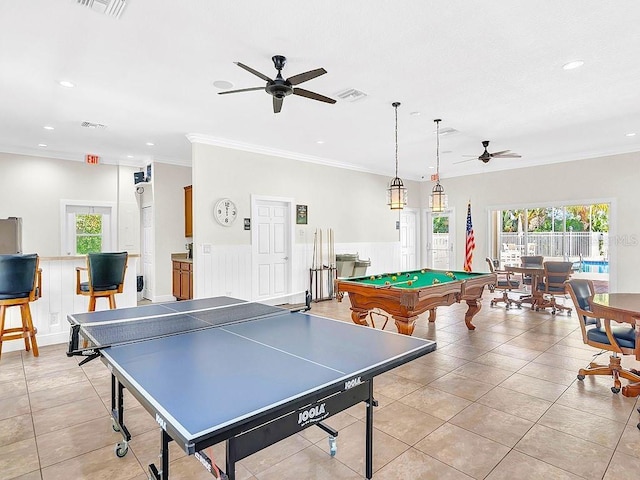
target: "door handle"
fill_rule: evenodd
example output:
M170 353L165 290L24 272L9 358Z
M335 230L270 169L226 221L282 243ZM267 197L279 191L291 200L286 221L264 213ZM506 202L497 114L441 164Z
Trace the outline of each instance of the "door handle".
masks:
M283 260L288 260L288 256L284 256L286 257L283 257Z

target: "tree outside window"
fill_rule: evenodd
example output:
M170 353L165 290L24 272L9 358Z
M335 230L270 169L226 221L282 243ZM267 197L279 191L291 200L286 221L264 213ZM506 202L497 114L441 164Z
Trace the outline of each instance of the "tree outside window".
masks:
M102 214L76 214L76 253L78 254L97 253L102 251L102 238L103 234L102 221Z

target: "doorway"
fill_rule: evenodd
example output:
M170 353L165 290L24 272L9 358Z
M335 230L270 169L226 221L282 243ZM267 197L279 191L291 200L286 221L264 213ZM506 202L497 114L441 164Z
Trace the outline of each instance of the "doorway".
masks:
M293 229L293 200L282 198L251 195L252 227L252 267L253 287L252 296L254 300L261 300L285 295L291 293L292 261Z
M418 239L418 214L416 210L406 208L402 210L400 218L400 233L401 255L401 270L405 271L417 269L419 264Z
M449 210L441 213L435 213L428 211L426 214L427 236L426 251L428 268L443 270L450 270L454 269L455 264L455 219L453 210Z

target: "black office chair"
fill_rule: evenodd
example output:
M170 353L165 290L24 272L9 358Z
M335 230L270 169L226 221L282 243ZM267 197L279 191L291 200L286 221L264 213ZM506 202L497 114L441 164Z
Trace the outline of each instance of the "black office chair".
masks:
M511 273L507 271L495 269L493 260L487 256L486 260L489 266L489 272L497 274L497 280L491 291L497 290L502 291L502 296L492 299L490 303L492 307L499 303L504 302L507 309L513 304L517 305L520 309L519 301L512 299L508 296L508 292L520 288L520 281L511 277Z
M542 304L536 304L536 311L548 308L552 308L552 315L559 311L566 310L570 316L572 308L556 302L556 296L564 296L566 293L566 283L571 277L573 262L548 261L544 263L544 274L543 281L536 287L547 296Z
M36 337L37 331L33 324L29 303L38 299L41 291L41 276L39 268L39 258L37 254L27 254L23 255L0 255L0 356L2 349L2 342L12 340L24 339L26 351L33 350L33 355L37 357L39 353ZM19 305L21 312L21 327L5 328L5 320L7 308Z
M122 293L128 257L128 252L119 252L117 253L89 253L87 256L87 267L76 267L76 294L85 295L90 297L89 306L89 311L95 311L96 302L96 298L105 297L109 300L109 309L116 309L115 294ZM88 281L85 282L81 281L81 271L88 270Z
M624 369L621 365L621 358L617 354L630 355L635 355L640 345L636 340L635 328L631 326L612 326L609 318L600 319L594 318L590 308L589 300L595 293L593 282L585 279L573 279L566 282L567 289L573 301L578 317L584 343L595 348L612 352L608 366L591 362L587 368L580 369L577 376L578 380L583 380L588 375L605 375L614 377L614 386L610 387L613 393L620 393L621 386L620 377L627 379L632 383L640 382L640 373L635 370ZM600 355L601 351L593 356Z

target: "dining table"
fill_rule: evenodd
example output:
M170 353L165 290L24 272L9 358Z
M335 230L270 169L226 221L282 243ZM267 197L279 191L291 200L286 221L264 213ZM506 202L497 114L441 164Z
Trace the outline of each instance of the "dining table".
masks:
M593 295L589 300L591 309L595 318L607 318L617 322L630 324L635 327L636 340L635 357L637 361L640 361L640 293L601 293ZM640 382L636 382L623 387L622 392L624 396L634 397L640 395Z
M546 303L543 292L537 288L540 281L544 276L544 269L542 265L534 265L508 266L508 265L504 267L506 271L512 274L515 273L522 274L523 276L527 275L531 277L531 294L522 297L517 303L519 307L523 303L531 304L531 309L539 308Z

